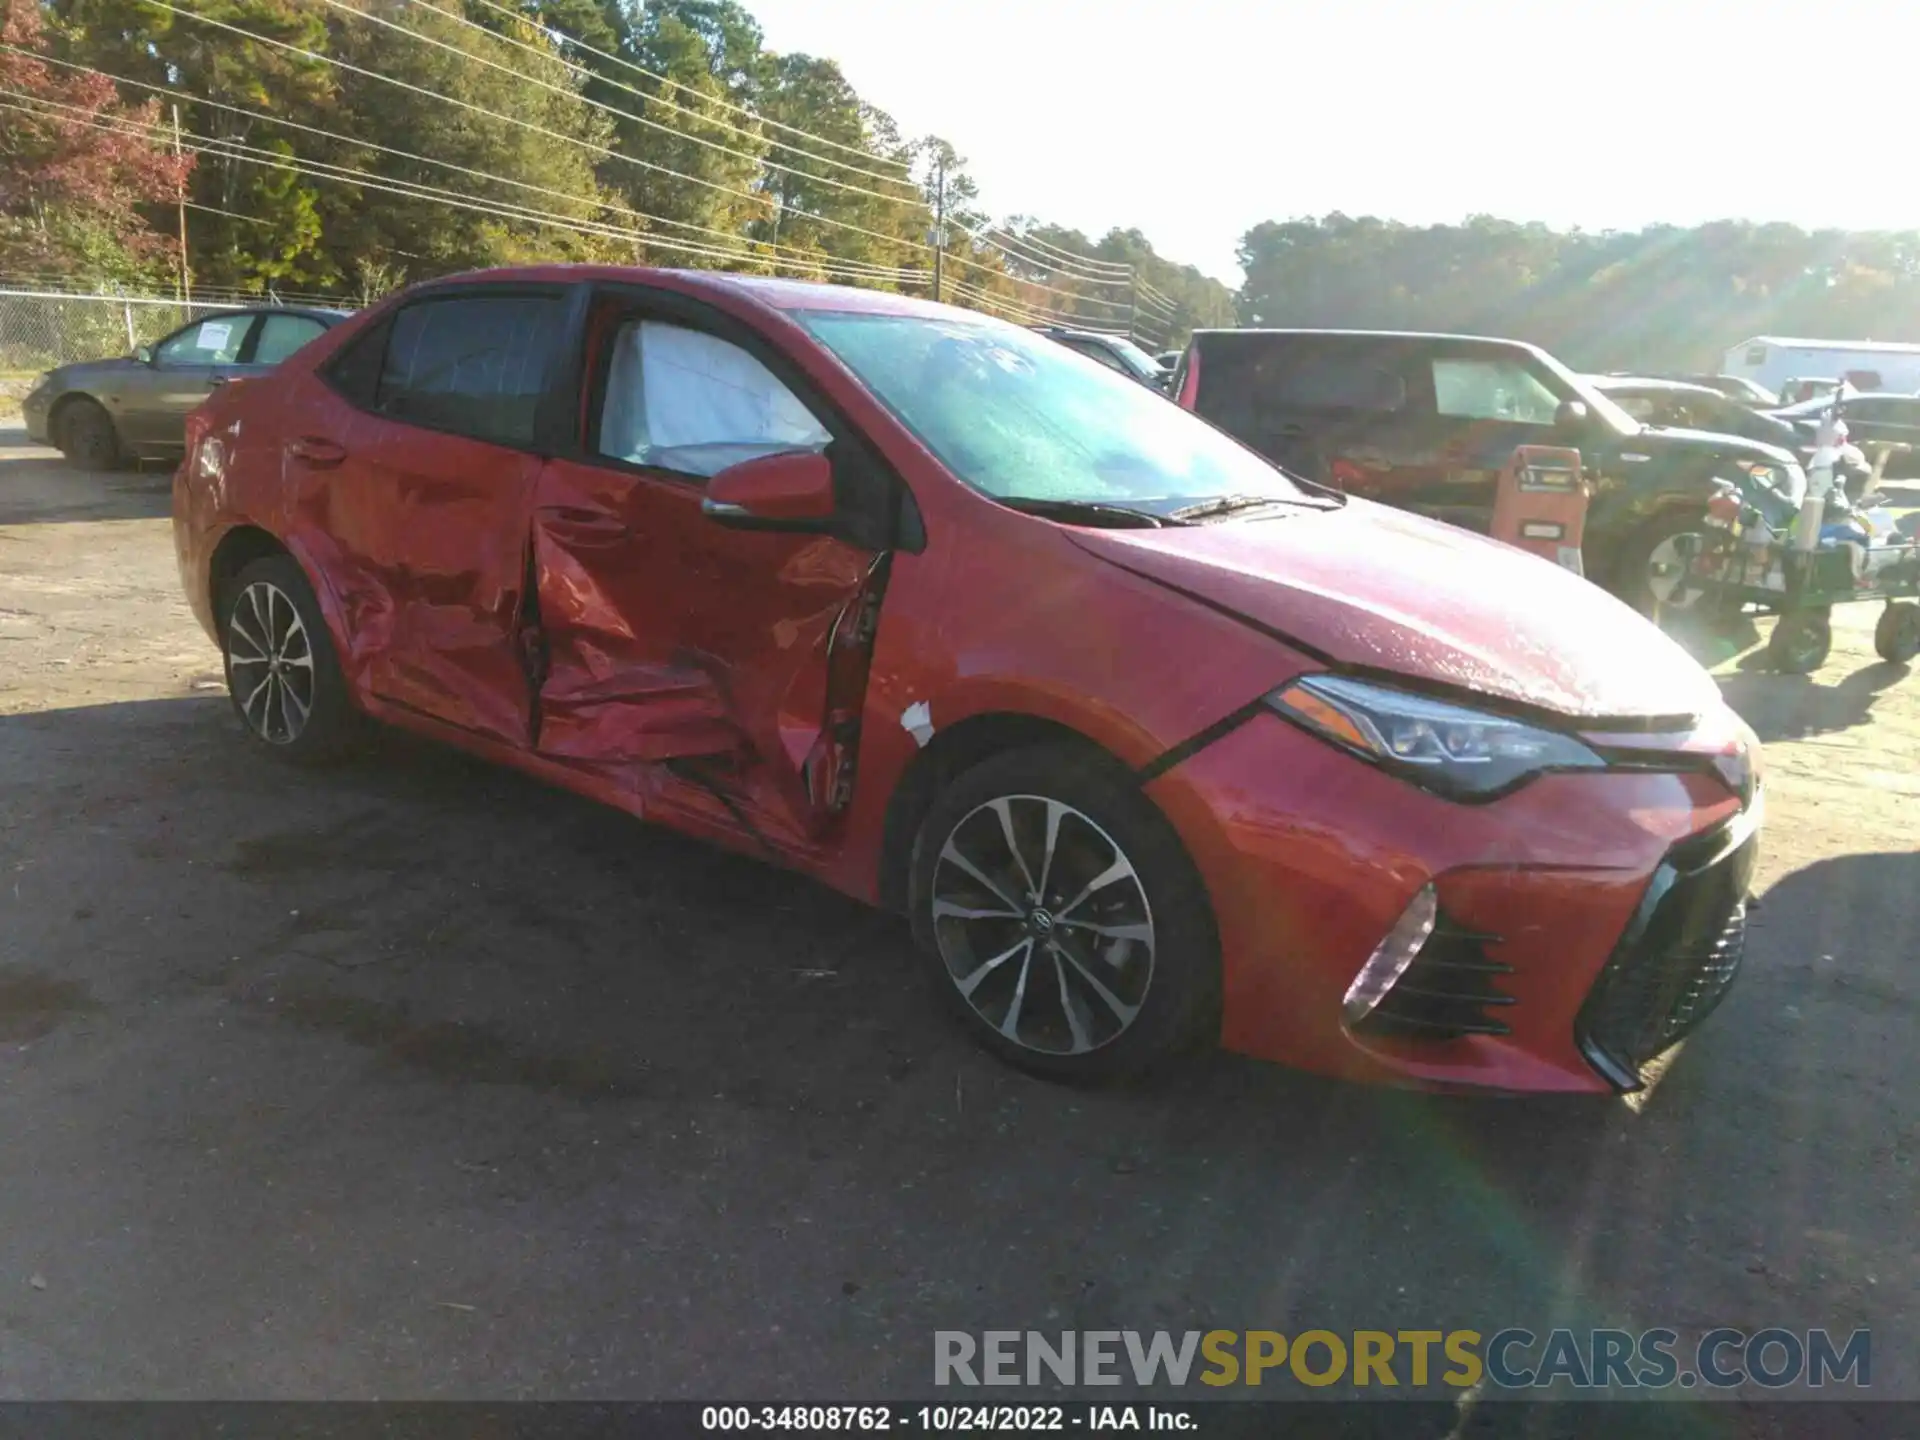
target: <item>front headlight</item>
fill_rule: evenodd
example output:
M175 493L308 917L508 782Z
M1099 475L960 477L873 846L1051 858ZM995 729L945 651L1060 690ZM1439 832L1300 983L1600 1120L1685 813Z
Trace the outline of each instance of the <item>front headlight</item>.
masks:
M1298 679L1267 697L1276 712L1337 745L1434 792L1461 799L1484 798L1506 790L1536 774L1557 770L1606 768L1606 761L1572 737L1506 717L1372 683L1317 673Z

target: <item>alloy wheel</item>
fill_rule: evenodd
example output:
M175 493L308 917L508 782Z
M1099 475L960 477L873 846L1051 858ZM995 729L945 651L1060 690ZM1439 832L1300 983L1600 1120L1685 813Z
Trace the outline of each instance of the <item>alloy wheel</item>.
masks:
M1646 581L1649 593L1660 607L1667 610L1689 610L1704 593L1699 585L1689 580L1694 563L1704 547L1704 537L1690 531L1664 537L1648 554Z
M227 652L230 683L244 719L258 737L276 746L290 744L304 731L314 706L316 691L314 656L309 634L292 599L276 585L262 579L247 586L236 599L227 625Z
M931 884L931 915L938 951L960 996L979 1018L1011 1043L1044 1056L1081 1056L1110 1044L1131 1028L1147 997L1155 965L1155 925L1145 889L1134 864L1108 832L1076 808L1049 797L1025 794L998 797L973 809L954 826L939 851Z

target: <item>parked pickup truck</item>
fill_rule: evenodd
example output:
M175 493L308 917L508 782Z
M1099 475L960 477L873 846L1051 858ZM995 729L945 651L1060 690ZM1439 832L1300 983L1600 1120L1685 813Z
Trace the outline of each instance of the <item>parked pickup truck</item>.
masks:
M1484 532L1490 521L1499 472L1521 443L1576 447L1595 487L1586 525L1585 572L1635 606L1650 610L1673 595L1719 479L1790 496L1805 492L1805 470L1788 450L1735 436L1644 426L1586 380L1537 347L1510 340L1418 333L1242 329L1195 331L1171 385L1175 399L1295 475Z

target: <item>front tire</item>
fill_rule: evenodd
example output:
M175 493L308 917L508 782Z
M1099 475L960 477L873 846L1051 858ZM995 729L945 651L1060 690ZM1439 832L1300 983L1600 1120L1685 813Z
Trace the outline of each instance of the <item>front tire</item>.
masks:
M109 470L117 467L122 457L120 441L113 421L103 407L91 399L81 398L67 403L58 416L55 431L56 445L73 467L91 470Z
M1056 745L1008 752L963 773L938 797L919 831L914 850L910 907L916 939L930 958L934 982L980 1042L1010 1063L1048 1078L1097 1082L1141 1074L1196 1045L1218 1026L1219 946L1205 889L1171 827L1118 764L1081 747Z
M223 592L221 633L227 683L234 710L250 735L283 757L297 763L316 763L336 757L351 742L357 722L326 623L303 570L289 555L266 556L247 565Z
M1660 514L1626 539L1615 562L1616 594L1641 613L1656 618L1664 614L1690 613L1698 607L1706 592L1691 575L1691 565L1707 542L1708 528L1703 511L1687 509Z
M1876 651L1882 659L1892 664L1907 665L1920 653L1920 606L1910 602L1893 602L1885 608L1876 625L1874 640Z
M1781 614L1768 641L1767 655L1776 670L1784 674L1811 674L1824 664L1832 649L1832 629L1829 609L1823 608L1788 610Z

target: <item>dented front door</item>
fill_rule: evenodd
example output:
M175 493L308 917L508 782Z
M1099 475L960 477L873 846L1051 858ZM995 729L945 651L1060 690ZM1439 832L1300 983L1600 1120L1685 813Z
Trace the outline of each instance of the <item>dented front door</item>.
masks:
M560 459L548 463L537 480L531 533L539 632L535 747L549 757L640 775L653 766L724 796L729 809L761 836L815 835L830 825L849 798L866 663L885 577L885 558L833 537L729 531L701 515L702 486L688 477Z

